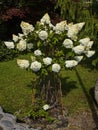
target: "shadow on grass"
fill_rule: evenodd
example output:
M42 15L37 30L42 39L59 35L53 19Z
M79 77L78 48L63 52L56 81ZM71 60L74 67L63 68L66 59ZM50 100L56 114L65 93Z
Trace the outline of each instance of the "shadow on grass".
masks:
M93 119L96 125L96 126L97 127L92 130L97 130L98 128L98 116L96 108L97 110L97 108L95 103L91 96L91 95L89 95L88 91L87 91L85 86L81 78L77 69L75 69L76 74L80 83L82 89L88 102L90 110L91 110ZM93 96L94 95L92 95L92 96Z
M66 81L71 77L63 77L65 78L61 78L62 88L62 93L63 95L67 95L72 89L76 89L77 88L76 83L76 81Z

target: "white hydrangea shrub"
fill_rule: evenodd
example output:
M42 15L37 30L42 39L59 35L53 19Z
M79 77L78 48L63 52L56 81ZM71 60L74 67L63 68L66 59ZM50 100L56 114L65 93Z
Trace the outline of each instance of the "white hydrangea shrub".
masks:
M36 23L35 28L33 25L26 22L22 21L20 25L21 28L23 33L18 33L18 35L13 34L12 37L12 42L8 42L6 41L4 42L7 48L11 49L15 49L15 45L18 51L32 50L31 53L31 60L28 64L28 61L24 61L18 60L17 63L21 68L26 68L30 67L31 70L36 73L36 72L40 71L40 73L43 69L47 71L48 72L50 71L54 73L59 73L62 69L63 68L72 68L76 66L81 62L84 57L90 58L91 57L95 54L95 51L93 50L92 49L94 43L93 39L92 41L89 37L84 36L84 37L80 39L78 38L78 34L81 31L85 24L85 22L75 23L77 24L71 23L67 23L67 20L64 20L54 25L51 23L50 17L47 12L40 20L40 21Z

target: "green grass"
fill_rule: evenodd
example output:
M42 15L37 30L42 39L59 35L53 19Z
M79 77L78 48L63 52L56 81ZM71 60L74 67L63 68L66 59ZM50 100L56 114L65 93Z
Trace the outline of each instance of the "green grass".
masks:
M77 66L75 70L72 70L64 71L62 75L65 77L67 76L67 78L64 86L64 83L63 86L63 91L65 91L65 93L63 96L64 103L68 110L70 114L76 113L80 111L87 110L91 110L96 108L96 105L93 98L95 96L93 95L94 87L95 83L98 76L98 71L96 70L92 70L88 68L82 67L84 66L78 65L80 66ZM65 87L65 90L64 89Z
M9 112L14 113L17 111L24 109L28 109L31 104L32 90L32 89L30 86L32 81L34 77L34 74L30 71L23 70L18 67L16 63L16 59L13 60L5 62L0 62L0 106L2 106L5 111ZM93 104L93 100L92 100L90 92L93 87L94 87L96 80L98 77L98 71L96 70L91 70L80 65L78 66L77 66L76 70L70 70L62 71L61 76L62 74L62 81L63 97L64 107L65 105L68 110L70 114L72 114L77 112L81 110L86 110L90 109Z
M0 65L0 105L7 111L14 113L15 111L19 111L22 108L28 108L28 105L32 104L31 103L31 95L32 91L31 87L29 87L31 84L32 80L34 77L34 75L32 75L32 72L29 72L25 70L20 69L17 65L16 63L16 59L11 61L5 62L1 62Z

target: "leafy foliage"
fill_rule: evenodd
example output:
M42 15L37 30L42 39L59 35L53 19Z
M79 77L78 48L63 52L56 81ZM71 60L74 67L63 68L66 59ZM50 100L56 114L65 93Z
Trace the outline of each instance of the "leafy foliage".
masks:
M21 32L19 24L20 24L20 21L24 20L34 24L44 13L49 12L54 12L54 5L48 0L47 1L41 0L36 1L36 0L7 0L8 1L4 0L0 0L0 28L2 28L2 30L0 30L0 39L4 40L5 39L9 39L11 38L11 34L13 33L18 34L16 33ZM6 31L5 29L6 27Z
M71 0L58 0L55 8L58 9L56 8L60 8L61 15L63 18L68 20L71 21L77 22L78 20L78 22L83 19L85 21L86 18L89 18L90 14L90 7L92 7L87 5L89 4L86 4L86 1L82 1L74 2Z

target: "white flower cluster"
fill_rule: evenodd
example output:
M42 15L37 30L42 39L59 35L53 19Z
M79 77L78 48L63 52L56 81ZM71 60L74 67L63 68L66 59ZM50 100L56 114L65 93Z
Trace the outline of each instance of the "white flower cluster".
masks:
M83 56L75 56L75 60L79 63L83 58Z
M50 105L46 104L42 107L45 111L48 110L50 107Z
M35 72L36 72L40 70L42 65L41 64L41 63L37 61L33 61L35 62L32 62L30 68Z
M19 39L19 37L14 34L12 34L12 38L14 42L17 42ZM21 39L21 38L20 37L20 39Z
M58 73L59 72L61 68L59 64L56 63L52 65L52 71Z
M63 43L64 47L67 48L72 48L73 46L73 41L70 39L65 39Z
M33 25L30 24L26 22L22 21L20 25L24 34L24 35L28 35L30 33L34 31L34 29Z
M89 50L91 49L93 45L93 41L90 41L90 38L88 37L84 38L79 40L80 45L78 45L74 47L73 46L73 51L77 54L84 54L88 57L90 57L94 55L95 53L95 51L93 50Z
M41 50L38 49L34 51L34 55L37 56L41 56L42 54Z
M16 49L20 51L25 51L27 49L31 50L32 48L33 50L33 45L34 47L33 43L27 43L26 39L24 39L24 34L20 34L19 32L18 36L14 34L12 34L12 40L14 40L10 42L8 41L4 41L4 43L8 49L15 49L15 45L16 47Z
M7 48L10 49L14 49L14 47L15 47L13 42L10 42L6 41L4 42Z
M54 26L54 29L56 34L60 34L66 30L66 26L67 24L66 19L65 21L61 21L61 22L56 24L56 26Z
M22 59L17 59L17 63L19 67L23 69L27 69L29 66L30 65L28 60L23 59L21 60Z
M69 68L75 67L78 63L78 61L74 60L66 60L65 63L66 67Z
M27 47L29 50L33 49L34 45L31 43L27 43Z
M51 23L50 18L47 12L41 19L41 21L40 19L41 24L45 25L43 24L50 24Z
M26 60L17 60L17 64L22 68L28 68L30 65L30 69L35 72L36 72L44 68L45 70L45 68L50 71L52 71L56 73L60 72L61 69L64 65L66 69L67 68L71 68L77 66L84 57L85 56L89 58L95 54L95 51L90 49L92 48L94 42L88 37L85 37L81 39L79 39L77 34L79 33L85 24L85 22L75 23L77 24L70 23L68 24L66 20L60 22L55 25L52 24L49 17L48 13L46 13L37 24L35 28L30 24L26 22L22 21L20 25L22 29L23 35L22 33L20 34L19 32L18 36L14 34L12 36L12 42L4 42L8 49L14 49L16 45L16 47L19 51L23 51L27 49L33 49L32 55L31 58L32 61L31 64ZM72 52L72 56L71 58L71 54ZM32 39L31 41L29 40Z
M38 34L40 39L42 40L46 40L48 37L48 33L45 31L43 30L38 33L40 34Z
M73 23L67 25L66 29L68 30L67 35L68 37L75 41L77 40L77 35L79 32L83 27L85 23L86 22L82 22L82 23L73 24Z
M16 47L19 51L23 51L26 50L26 41L22 39L21 39L17 45Z
M43 57L43 61L45 65L50 65L52 62L52 58L48 57L44 58Z

